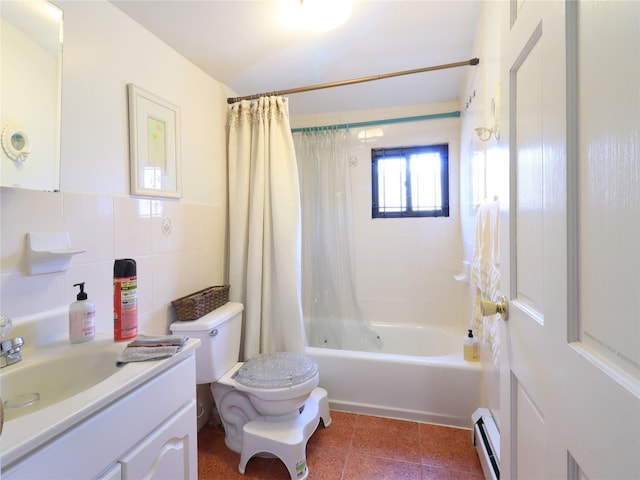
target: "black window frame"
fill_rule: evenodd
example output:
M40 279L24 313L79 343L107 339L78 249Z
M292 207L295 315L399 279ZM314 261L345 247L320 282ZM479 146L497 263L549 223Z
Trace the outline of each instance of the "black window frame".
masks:
M375 148L371 149L372 181L372 218L403 218L426 217L449 217L449 179L448 144L423 145L403 147ZM411 174L409 160L411 156L419 153L439 153L441 164L441 207L428 210L413 210L411 202ZM377 161L391 156L396 157L403 157L407 163L406 192L406 209L402 211L388 212L380 211L378 185L378 172Z

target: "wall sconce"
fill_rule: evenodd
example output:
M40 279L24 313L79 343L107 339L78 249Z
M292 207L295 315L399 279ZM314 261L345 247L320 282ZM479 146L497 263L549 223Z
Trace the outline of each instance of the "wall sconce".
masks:
M493 128L481 127L476 127L475 131L480 140L484 142L490 140L491 136L494 135L496 139L499 139L499 130L498 132L492 127Z
M494 90L494 95L491 100L490 113L490 127L484 127L484 126L475 128L475 131L481 141L486 142L491 139L492 135L497 141L500 137L500 133L499 129L500 123L500 104L499 87L497 84Z

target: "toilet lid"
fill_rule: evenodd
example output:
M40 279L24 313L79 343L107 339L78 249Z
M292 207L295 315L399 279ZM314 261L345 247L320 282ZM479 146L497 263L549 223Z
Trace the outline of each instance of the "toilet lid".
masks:
M317 365L308 356L289 352L279 352L268 354L261 354L245 362L235 375L235 381L244 386L263 389L289 387L301 384L313 378L318 372Z

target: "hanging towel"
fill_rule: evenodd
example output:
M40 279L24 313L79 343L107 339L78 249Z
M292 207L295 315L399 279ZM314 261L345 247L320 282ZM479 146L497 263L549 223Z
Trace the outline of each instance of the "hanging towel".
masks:
M174 355L180 351L188 341L188 337L164 335L158 336L138 335L135 340L129 343L117 360L117 366L121 366L127 363L132 362L147 361L163 359Z
M498 314L483 318L481 311L480 304L481 299L498 300L498 289L500 281L499 259L500 255L499 248L499 224L500 206L498 200L480 205L476 212L476 225L474 255L471 275L472 281L476 288L476 293L472 316L472 326L483 345L490 349L492 353L494 364L499 365L500 346L499 341L499 318Z

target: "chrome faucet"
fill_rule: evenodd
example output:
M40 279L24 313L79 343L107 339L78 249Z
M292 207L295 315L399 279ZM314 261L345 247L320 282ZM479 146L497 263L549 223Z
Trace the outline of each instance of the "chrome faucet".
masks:
M8 335L12 328L12 323L11 319L1 314L0 319L0 369L16 363L22 360L21 348L24 344L24 338L19 336L14 338L5 340L4 338Z

